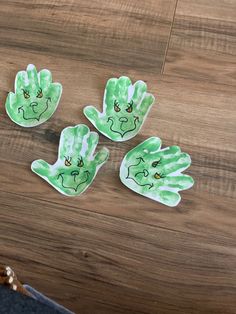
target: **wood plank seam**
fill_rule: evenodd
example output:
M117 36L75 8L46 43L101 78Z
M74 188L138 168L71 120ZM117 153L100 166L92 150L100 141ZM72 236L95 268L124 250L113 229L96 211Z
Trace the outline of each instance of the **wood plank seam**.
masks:
M173 16L172 22L171 24L170 31L168 39L166 46L165 55L164 53L164 58L161 70L161 74L165 73L164 72L165 67L165 63L169 48L171 37L174 25L176 12L177 10L178 0L176 0Z

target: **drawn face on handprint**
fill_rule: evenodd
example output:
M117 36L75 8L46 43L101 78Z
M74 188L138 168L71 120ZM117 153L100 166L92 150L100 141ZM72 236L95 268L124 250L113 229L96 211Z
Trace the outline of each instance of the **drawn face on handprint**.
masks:
M60 99L62 91L62 86L58 83L52 83L51 71L44 69L38 73L34 65L30 64L27 68L27 71L21 71L17 73L15 81L15 93L11 92L8 95L6 102L6 110L11 120L20 125L26 127L31 127L39 125L49 119L56 109Z
M54 165L49 164L43 160L37 160L33 162L31 167L32 171L39 175L61 193L70 196L78 195L85 191L94 179L99 168L105 163L109 155L108 149L104 148L94 155L95 150L98 142L98 134L95 132L90 132L89 128L85 125L78 125L74 127L68 127L63 130L61 134L59 148L58 159Z
M139 131L154 101L154 95L147 93L147 88L146 83L142 81L137 81L133 86L131 80L127 77L123 76L118 79L114 78L109 79L106 85L103 104L103 112L101 113L95 108L91 106L84 107L84 114L97 129L103 134L114 141L125 141L135 136Z
M134 191L142 195L169 206L176 206L180 202L181 198L178 192L182 190L188 189L194 184L192 177L181 173L190 166L191 162L190 156L187 154L182 152L178 146L171 146L161 150L161 140L156 137L151 137L127 153L122 162L120 169L120 177L122 182L128 187Z
M73 159L69 156L65 156L64 163L64 165L58 168L58 173L57 180L58 186L60 186L67 190L71 190L76 193L82 188L88 183L91 175L94 175L94 169L93 167L91 172L87 169L90 169L90 166L88 162L84 163L83 158L82 156L79 156L76 161L74 157Z

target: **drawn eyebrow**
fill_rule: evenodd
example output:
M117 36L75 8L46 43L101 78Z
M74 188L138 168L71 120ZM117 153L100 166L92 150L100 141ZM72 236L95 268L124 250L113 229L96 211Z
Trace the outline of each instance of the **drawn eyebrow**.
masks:
M43 88L39 88L39 91L38 89L36 97L40 98L43 96L42 89ZM39 96L40 96L41 97L39 97Z
M82 167L84 164L82 156L80 156L79 158L78 156L78 161L77 166L78 166Z
M160 159L153 162L152 163L152 167L155 167L153 168L157 167L157 164L158 166L161 162L161 157Z
M65 160L64 164L66 165L64 166L71 166L72 157L68 156L69 157L64 156Z
M22 88L22 91L27 94L29 94L29 91Z

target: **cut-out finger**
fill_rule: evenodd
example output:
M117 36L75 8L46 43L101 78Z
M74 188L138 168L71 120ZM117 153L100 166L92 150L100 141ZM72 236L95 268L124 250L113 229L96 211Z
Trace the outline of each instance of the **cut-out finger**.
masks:
M99 137L97 133L95 132L90 132L89 137L87 139L87 146L86 157L90 160L93 155L95 150L98 143Z
M163 189L163 190L158 191L158 193L159 201L164 204L171 207L176 206L178 205L181 199L181 195L180 197L179 193Z
M43 90L47 90L50 86L52 82L52 75L50 71L46 69L44 69L39 72L39 82L40 86Z
M147 90L147 86L145 82L140 80L140 81L135 82L135 84L133 86L134 92L132 98L133 101L136 106L138 106L142 100Z
M106 162L109 157L109 150L107 148L103 147L95 156L94 161L95 159L96 164L101 166L104 162Z
M37 160L36 160L32 162L31 167L32 171L38 174L38 175L47 177L50 171L51 167L52 166L43 160L41 159Z
M38 75L36 67L32 64L29 64L27 67L27 73L29 81L29 85L30 85L32 90L38 90L40 88L38 79Z
M162 164L162 170L165 175L172 174L176 173L177 171L179 173L183 171L188 168L191 164L191 160L190 156L186 153L181 153L181 154L169 159L168 161L164 161Z
M80 156L84 138L89 132L89 128L85 125L81 124L74 127L68 127L63 130L61 134L59 146L59 158L64 160L64 156L67 155L71 156L75 155Z
M163 179L162 180L159 184L159 188L160 186L164 186L172 189L176 189L176 191L179 191L188 189L192 187L194 183L194 181L192 177L188 175L180 175L176 176L168 176Z

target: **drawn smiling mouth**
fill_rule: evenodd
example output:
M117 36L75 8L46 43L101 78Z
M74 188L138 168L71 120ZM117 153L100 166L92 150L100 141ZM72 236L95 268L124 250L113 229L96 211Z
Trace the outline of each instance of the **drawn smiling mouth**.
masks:
M137 172L134 176L134 178L130 176L130 170L132 167L139 166L141 162L142 163L145 163L144 159L141 157L137 157L139 158L135 158L139 161L135 164L133 164L128 167L128 172L126 178L127 179L129 179L135 182L137 185L142 186L146 186L150 189L154 187L154 184L152 183L148 183L140 184L135 178L141 174L142 175L145 177L148 177L149 173L147 169L145 169L142 171Z
M64 173L60 173L57 178L57 180L61 179L61 184L63 188L70 189L76 192L78 191L79 186L80 186L88 181L90 174L91 173L87 170L82 173L86 175L86 176L84 180L78 183L75 187L73 186L69 186L65 185L64 180L65 182L64 177ZM75 178L73 180L76 184L76 176L72 176Z
M124 128L125 122L126 124L128 120L124 121L121 121L120 126L120 131L116 130L113 129L114 123L114 118L110 117L109 116L107 122L110 122L111 120L110 130L115 133L119 134L122 138L128 133L135 130L137 128L137 124L139 121L139 117L135 116L134 119L134 127L130 129L125 131Z
M22 112L23 119L26 120L35 120L39 121L41 117L47 110L49 106L49 102L51 102L51 98L49 97L48 97L45 104L46 104L44 110L36 117L26 117L25 113L24 106L22 106L18 107L18 113L20 114ZM34 102L33 101L30 105L31 108L34 114L38 114L37 107L38 107L38 103Z

